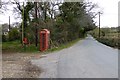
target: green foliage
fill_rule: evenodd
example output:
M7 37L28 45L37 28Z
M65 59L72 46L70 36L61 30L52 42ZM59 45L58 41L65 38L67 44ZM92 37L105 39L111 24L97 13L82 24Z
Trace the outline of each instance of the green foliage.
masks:
M20 39L20 32L19 34L18 29L14 28L9 32L9 41L12 41Z
M39 49L34 46L36 45L26 45L25 47L19 42L21 41L16 40L16 41L2 42L2 51L3 53L7 52L11 53L9 52L21 52L19 53L24 52L37 52Z
M101 35L100 33L100 39L98 36L99 32L98 34L99 30L98 32L98 28L97 28L94 30L90 32L89 33L93 36L100 42L108 46L115 47L115 48L119 48L120 50L120 44L119 46L120 42L118 36L120 34L117 30L117 28L111 28L107 27L109 28L102 28L100 29L101 33L100 31Z
M109 46L118 48L119 44L118 46L118 38L99 38L101 39L97 39L97 40L106 45Z
M2 50L3 54L5 52L19 52L20 48L21 49L20 45L21 45L19 41L10 41L8 42L2 42Z
M54 52L52 51L58 51L72 46L80 40L81 39L77 39L75 40L74 40L65 44L62 44L58 46L60 47L56 47L48 50L48 52L52 52L50 51Z
M62 32L65 34L62 34L68 36L66 37L67 39L65 40L71 41L78 38L82 36L88 31L93 30L95 28L95 24L94 26L93 21L91 17L88 13L87 14L84 6L83 8L84 4L85 3L73 2L75 3L71 2L66 2L61 5L63 6L60 6L60 9L61 13L58 19L58 24L61 24L59 25L60 29L58 29L58 32L62 33ZM82 24L84 19L85 22L86 20L86 22L87 23L83 24L82 25L80 21L82 21ZM60 18L62 19L60 20L59 20ZM86 17L83 17L84 16Z
M78 2L63 2L61 6L60 4L58 7L60 13L57 15L55 15L55 18L50 17L51 14L46 13L47 11L53 15L54 15L55 11L51 10L50 6L53 6L49 3L38 3L38 9L42 10L41 11L37 10L42 14L39 14L40 18L38 19L36 19L34 15L35 15L35 10L34 12L35 8L34 10L35 6L35 4L31 2L27 2L25 7L24 8L25 12L24 17L25 21L24 19L24 25L25 23L27 24L28 19L30 18L29 13L30 11L32 15L33 14L34 14L33 17L32 21L29 21L28 25L26 25L24 26L28 26L28 28L25 28L25 31L26 35L30 40L30 41L34 42L35 37L36 33L35 35L35 30L36 26L39 30L46 28L50 30L51 34L51 39L54 43L54 41L60 43L64 43L68 41L71 41L80 37L84 36L84 35L86 32L91 30L95 28L95 24L94 26L92 18L89 13L86 12L86 9L87 5L85 3L81 2L82 3ZM54 3L53 3L54 5L56 4ZM30 33L29 34L29 35L26 34ZM23 18L23 13L22 16ZM23 12L23 9L22 10Z
M59 45L65 44L71 41L75 40L79 38L84 37L87 31L93 30L95 27L94 21L93 21L91 16L90 13L88 13L86 9L87 5L85 3L81 2L64 2L60 5L55 3L50 4L50 2L46 3L48 2L42 3L42 2L37 4L37 13L39 17L37 18L35 17L36 11L35 13L35 8L36 10L34 2L26 2L23 9L23 4L21 7L19 2L17 5L17 7L21 13L22 21L23 26L24 24L24 31L25 37L27 37L32 46L33 44L31 43L35 43L36 35L36 27L38 31L38 35L40 30L45 28L49 30L50 30L50 36L51 46L59 47ZM11 41L19 39L20 35L18 31L16 30L12 30L9 34L10 38L10 42ZM58 7L58 10L54 10L53 5ZM22 27L20 27L21 29L19 30L22 30ZM23 15L23 11L24 9L24 13ZM58 14L55 14L56 13ZM38 41L39 43L39 40Z
M6 42L7 40L6 36L4 35L2 35L2 42Z

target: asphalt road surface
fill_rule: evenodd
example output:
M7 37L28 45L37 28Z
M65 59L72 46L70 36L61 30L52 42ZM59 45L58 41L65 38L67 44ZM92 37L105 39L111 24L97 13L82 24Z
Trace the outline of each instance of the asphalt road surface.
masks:
M31 60L32 64L33 64L41 68L42 69L42 73L40 74L39 78L118 78L118 50L116 49L114 49L102 44L97 41L92 37L89 35L88 37L83 40L81 40L77 43L71 47L66 49L64 49L60 51L45 55L45 57L37 60Z

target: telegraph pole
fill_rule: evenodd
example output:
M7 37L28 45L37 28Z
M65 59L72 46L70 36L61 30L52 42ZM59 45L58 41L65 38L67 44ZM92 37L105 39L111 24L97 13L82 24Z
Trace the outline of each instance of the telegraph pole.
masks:
M10 15L9 18L9 28L8 33L10 33ZM10 34L8 37L10 41Z
M24 34L24 1L23 3L23 17L22 28L22 43L24 46L23 42Z
M9 33L10 31L10 15L9 17Z
M99 39L100 37L100 15L101 13L99 11Z
M37 2L35 2L35 13L36 23L35 21L36 25L35 26L36 28L35 32L36 32L35 36L36 36L35 44L37 48L38 37L38 33L37 24Z

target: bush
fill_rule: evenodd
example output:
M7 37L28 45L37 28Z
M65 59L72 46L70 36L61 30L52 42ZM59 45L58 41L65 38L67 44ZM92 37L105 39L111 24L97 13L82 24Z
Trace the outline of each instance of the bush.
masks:
M104 44L109 46L118 48L119 44L118 46L118 38L101 38L96 40L98 40L98 41Z
M12 41L20 39L20 36L18 30L15 28L13 29L9 32L9 41Z
M2 42L6 42L7 40L6 36L3 34L2 37Z

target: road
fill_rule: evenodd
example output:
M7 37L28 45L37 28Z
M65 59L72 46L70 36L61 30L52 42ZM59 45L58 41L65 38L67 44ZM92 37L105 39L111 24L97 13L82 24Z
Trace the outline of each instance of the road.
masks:
M116 49L114 49L102 44L97 41L92 37L89 35L88 37L83 40L81 40L77 43L71 47L66 49L64 49L60 51L45 55L45 57L37 60L31 60L32 64L37 66L42 69L42 73L40 74L39 78L118 78L118 50Z

